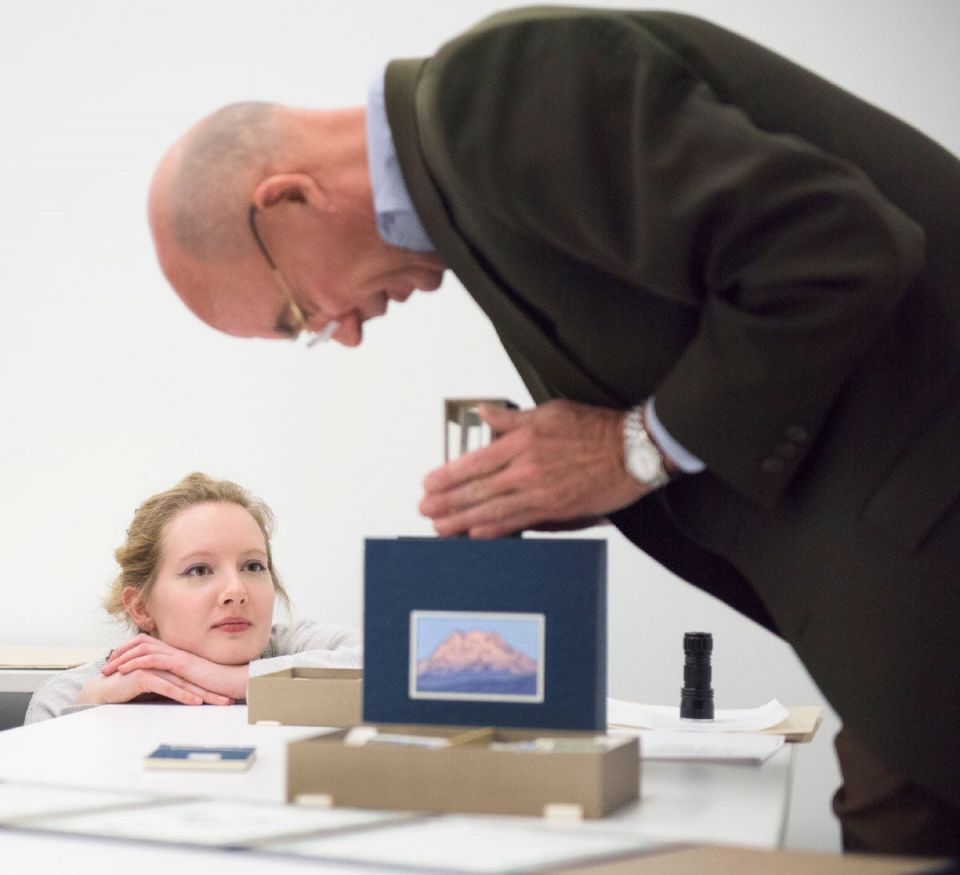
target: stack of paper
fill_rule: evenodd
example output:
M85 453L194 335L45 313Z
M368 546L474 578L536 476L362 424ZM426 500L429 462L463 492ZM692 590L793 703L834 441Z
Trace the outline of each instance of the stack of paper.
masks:
M522 821L510 821L499 817L448 816L384 825L374 832L358 832L270 844L260 847L262 851L365 865L399 867L417 871L488 873L519 872L569 866L575 863L599 863L607 859L660 850L665 846L663 842L631 834L595 829L587 823L571 827L527 818Z
M641 757L649 759L681 759L720 760L762 763L784 744L784 736L770 732L787 721L791 713L775 699L755 709L717 709L713 720L688 719L679 717L679 707L642 704L610 698L608 702L608 724L613 731L636 735L641 739Z
M608 703L608 723L612 726L626 726L634 728L705 732L756 732L776 725L787 718L789 711L775 699L759 707L750 709L717 709L713 720L683 718L679 717L679 708L675 706L650 705L609 698Z
M0 825L14 824L40 816L127 807L148 801L152 797L142 794L103 790L91 790L36 784L24 784L0 781Z
M596 863L624 856L658 852L667 846L663 842L626 832L617 832L587 824L572 825L528 818L509 819L491 816L424 816L408 812L306 807L283 804L199 798L176 799L135 796L131 794L71 790L0 782L0 824L5 829L23 827L36 831L156 843L236 849L238 854L280 855L326 862L426 871L492 873L529 871L581 863ZM269 869L269 861L263 861L260 868Z
M67 816L38 819L31 822L32 828L39 830L158 842L227 847L246 847L268 840L313 833L336 832L388 822L409 820L411 816L405 813L369 811L344 808L333 809L215 799L189 799L185 800L155 800L154 803L120 809L73 813Z
M700 733L676 731L638 730L621 727L610 729L613 733L634 735L640 738L640 750L642 759L725 761L761 764L784 745L784 737L757 733Z

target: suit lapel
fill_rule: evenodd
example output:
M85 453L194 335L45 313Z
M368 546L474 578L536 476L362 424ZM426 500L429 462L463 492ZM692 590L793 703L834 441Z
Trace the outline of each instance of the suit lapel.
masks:
M438 252L492 322L513 360L521 359L529 364L543 387L553 396L558 395L586 403L615 407L625 406L625 402L599 383L560 349L541 324L511 295L502 287L484 266L482 260L456 228L421 153L421 138L415 102L416 87L426 60L416 59L391 62L386 79L386 103L389 123L406 183L420 218Z

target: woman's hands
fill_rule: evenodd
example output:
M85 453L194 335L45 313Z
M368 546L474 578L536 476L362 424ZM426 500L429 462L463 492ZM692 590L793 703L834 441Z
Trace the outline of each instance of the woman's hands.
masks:
M94 695L121 696L131 693L127 698L95 699L100 703L129 701L144 692L153 692L187 704L231 704L235 701L245 699L248 676L248 665L223 665L172 646L156 638L141 633L113 650L106 664L101 671L101 676L88 683ZM85 686L81 696L87 691Z
M76 704L116 704L127 703L145 694L155 694L183 704L192 705L208 704L227 705L234 703L231 698L206 690L168 672L149 669L137 669L125 674L115 673L108 677L101 675L95 676L85 683L77 697Z

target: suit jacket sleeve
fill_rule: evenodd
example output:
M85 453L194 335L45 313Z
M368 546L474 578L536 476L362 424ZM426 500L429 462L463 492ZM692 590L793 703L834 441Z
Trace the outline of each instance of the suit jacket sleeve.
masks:
M814 443L840 390L886 323L923 262L923 236L920 227L887 200L858 168L790 134L760 130L740 108L720 102L699 74L643 28L641 18L617 13L554 10L545 14L509 13L494 18L446 46L428 63L416 99L425 157L456 222L461 211L489 217L635 287L638 296L654 295L699 312L698 331L656 387L657 411L669 432L734 489L768 506L776 503ZM611 337L612 354L627 356L643 337ZM604 288L583 288L601 309ZM768 464L787 434L791 447Z

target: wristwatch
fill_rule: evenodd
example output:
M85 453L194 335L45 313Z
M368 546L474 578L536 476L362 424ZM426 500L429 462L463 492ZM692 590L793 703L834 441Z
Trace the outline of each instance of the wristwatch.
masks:
M625 418L623 431L625 464L626 469L632 476L652 489L660 488L670 481L670 476L666 469L663 454L646 430L643 415L643 405L638 405L629 410Z

